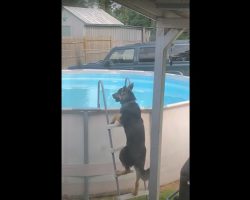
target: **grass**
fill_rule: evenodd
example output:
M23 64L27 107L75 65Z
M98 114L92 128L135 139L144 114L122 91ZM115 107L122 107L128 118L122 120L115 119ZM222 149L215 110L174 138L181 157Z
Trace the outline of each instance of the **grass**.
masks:
M160 192L160 196L159 200L166 200L166 197L169 196L177 190L169 189L168 189ZM114 200L114 198L112 197L104 197L102 198L95 198L92 200L98 200L96 199L101 200ZM131 199L132 200L146 200L146 196L143 196L139 197Z
M166 196L167 197L174 193L178 189L179 185L179 181L178 181L171 183L160 188L160 193L159 198L160 196L159 200L166 200ZM114 200L114 197L102 197L100 198L89 198L92 200ZM142 197L137 197L130 200L146 200L146 196L140 196Z
M169 196L177 190L170 189L168 190L167 190L160 192L160 196L159 200L166 200L166 197ZM134 200L144 200L147 198L144 196L136 198L132 199Z

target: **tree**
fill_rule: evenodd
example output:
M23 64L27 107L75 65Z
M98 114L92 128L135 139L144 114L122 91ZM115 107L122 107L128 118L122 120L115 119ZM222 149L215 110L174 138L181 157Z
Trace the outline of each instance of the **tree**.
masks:
M121 6L119 7L114 9L113 12L113 16L115 17L119 20L126 25L134 26L138 26L149 27L154 26L154 22L150 19L130 9L123 6Z
M110 0L97 0L97 4L98 8L102 9L108 13L112 15L112 6L113 2Z

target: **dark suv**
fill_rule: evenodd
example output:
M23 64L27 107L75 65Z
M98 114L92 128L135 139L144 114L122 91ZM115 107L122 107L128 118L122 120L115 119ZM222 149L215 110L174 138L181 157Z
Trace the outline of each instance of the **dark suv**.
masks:
M154 70L155 50L155 43L138 43L140 44L135 44L117 47L114 47L107 55L104 60L99 61L95 63L89 63L84 65L76 66L71 66L67 69L104 69L133 70L152 71ZM166 65L166 72L171 73L179 73L184 75L189 76L189 41L180 41L176 40L173 44L169 52L169 58Z

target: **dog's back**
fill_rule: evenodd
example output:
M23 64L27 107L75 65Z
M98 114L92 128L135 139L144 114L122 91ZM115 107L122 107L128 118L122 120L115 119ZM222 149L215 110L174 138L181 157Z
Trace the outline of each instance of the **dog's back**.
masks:
M122 106L120 110L121 116L120 121L124 128L127 139L127 145L145 145L145 133L143 121L141 117L141 111L137 103L135 102L130 102L132 103L128 103Z

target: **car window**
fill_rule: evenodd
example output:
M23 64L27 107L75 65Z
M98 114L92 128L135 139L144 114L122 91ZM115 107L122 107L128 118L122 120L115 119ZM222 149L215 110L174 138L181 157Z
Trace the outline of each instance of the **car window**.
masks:
M134 49L120 49L116 50L111 54L109 59L111 60L113 64L124 63L133 63L134 59Z
M155 58L155 47L142 47L141 49L140 47L139 54L139 62L154 62Z

